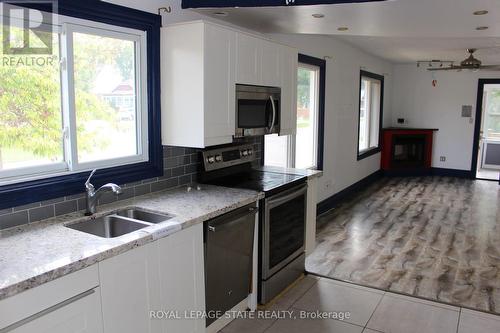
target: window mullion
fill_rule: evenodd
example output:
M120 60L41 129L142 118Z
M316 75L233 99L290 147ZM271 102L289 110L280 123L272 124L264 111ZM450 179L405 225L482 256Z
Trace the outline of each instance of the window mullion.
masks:
M372 110L371 106L372 92L372 85L370 80L367 80L366 96L365 109L366 122L365 133L365 138L367 145L367 149L371 148L371 117Z
M73 45L73 31L72 26L64 23L62 31L62 49L61 47L62 57L61 66L63 109L63 116L65 129L65 156L70 170L74 170L78 169L78 163L76 135L76 117L74 79Z

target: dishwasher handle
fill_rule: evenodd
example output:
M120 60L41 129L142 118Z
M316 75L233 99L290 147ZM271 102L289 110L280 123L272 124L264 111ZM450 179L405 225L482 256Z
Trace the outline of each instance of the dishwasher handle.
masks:
M250 207L237 214L233 215L229 218L223 223L217 223L217 221L212 222L208 226L208 231L213 232L223 231L224 230L232 226L242 222L241 219L242 218L246 216L254 215L257 213L257 209L254 207Z

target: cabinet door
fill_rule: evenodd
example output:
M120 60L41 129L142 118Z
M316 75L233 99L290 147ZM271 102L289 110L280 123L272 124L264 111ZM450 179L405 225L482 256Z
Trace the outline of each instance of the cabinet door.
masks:
M242 84L259 85L261 84L261 72L262 50L262 40L246 34L244 33L237 33L237 42L236 83Z
M104 328L104 333L146 333L159 332L160 320L150 320L149 313L153 310L160 310L156 297L158 286L157 256L155 243L150 243L103 261L99 263L99 271L102 300L102 308Z
M205 306L203 244L203 224L199 224L157 241L158 247L159 258L160 286L159 290L160 296L161 308L176 311L183 317L186 311L205 311ZM198 319L184 319L162 320L162 333L198 333L205 332L205 320L200 318Z
M235 78L236 56L236 32L209 24L205 24L204 49L204 69L205 73L204 78L204 119L204 136L205 142L204 146L208 146L228 143L232 143L232 138L235 133Z
M71 299L65 304L61 306L54 306L52 312L51 308L45 310L41 316L28 322L21 326L14 329L9 332L16 333L102 333L102 323L100 297L100 292L98 287L86 293L86 296L79 298L76 296L73 301Z
M266 86L281 87L281 74L280 76L282 70L281 65L281 60L282 54L281 49L281 45L269 41L263 40L261 41L262 49L262 60L261 73L262 79L261 84Z
M281 46L282 58L282 62L281 85L282 89L281 102L281 124L280 135L291 135L296 134L297 104L297 78L298 58L298 54L297 50L286 46Z

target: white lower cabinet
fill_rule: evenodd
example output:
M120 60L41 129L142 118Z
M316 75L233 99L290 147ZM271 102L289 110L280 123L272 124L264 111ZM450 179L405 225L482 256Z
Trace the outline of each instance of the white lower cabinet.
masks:
M205 310L203 224L198 224L169 236L125 252L96 264L16 295L0 301L0 332L25 333L194 333L205 333L205 321L199 314Z
M191 317L193 311L203 311L205 307L204 292L203 224L199 224L154 242L129 251L99 263L99 269L102 297L102 307L104 326L104 333L151 333L155 332L170 333L193 333L204 332L206 322L202 319L187 319L186 314Z
M156 243L151 243L128 251L99 263L99 276L101 288L103 321L105 333L148 333L159 332L160 323L150 319L150 311L159 308L158 287L158 273Z
M8 332L18 333L102 333L102 322L100 302L100 292L99 288L95 288L75 299L71 299L57 307L50 309L50 308L43 312L39 316L16 328Z
M0 301L0 332L28 333L102 333L101 298L98 277L98 265L94 265L59 278Z
M201 312L205 310L204 266L203 231L203 224L198 224L173 235L157 241L158 250L160 285L159 292L162 309L174 311L183 319L167 320L162 320L162 333L198 333L205 332L205 320L195 315L194 311Z

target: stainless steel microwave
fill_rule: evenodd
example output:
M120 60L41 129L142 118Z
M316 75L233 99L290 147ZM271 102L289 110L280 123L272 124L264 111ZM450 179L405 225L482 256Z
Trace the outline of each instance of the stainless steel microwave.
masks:
M279 87L268 87L244 85L236 84L236 100L235 137L255 136L275 133L279 133L280 129L281 92Z

